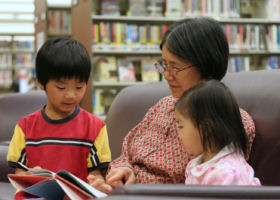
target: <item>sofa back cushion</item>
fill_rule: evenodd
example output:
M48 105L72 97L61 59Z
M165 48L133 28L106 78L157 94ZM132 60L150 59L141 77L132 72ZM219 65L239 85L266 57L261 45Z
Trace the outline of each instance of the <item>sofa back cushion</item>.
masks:
M259 71L236 73L230 74L225 77L223 81L230 87L238 102L240 107L246 110L252 117L255 123L256 129L256 137L253 144L249 162L255 170L255 175L260 178L262 184L269 185L280 185L280 155L280 91L280 70L271 70L269 71Z
M44 91L30 91L32 92L22 93L18 93L10 94L1 98L0 99L0 144L4 142L4 143L8 141L12 138L14 129L17 123L22 117L35 111L41 108L45 104L47 100Z

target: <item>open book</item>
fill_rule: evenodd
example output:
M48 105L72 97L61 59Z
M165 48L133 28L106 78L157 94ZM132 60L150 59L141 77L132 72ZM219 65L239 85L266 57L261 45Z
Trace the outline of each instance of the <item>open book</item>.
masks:
M17 189L19 189L31 194L39 197L43 197L49 199L63 199L65 193L70 199L77 200L81 200L90 199L95 197L99 198L102 197L106 197L107 195L94 188L76 176L64 170L61 170L56 173L45 169L29 168L25 166L21 166L28 170L34 173L31 175L26 175L8 174L8 177L12 185Z

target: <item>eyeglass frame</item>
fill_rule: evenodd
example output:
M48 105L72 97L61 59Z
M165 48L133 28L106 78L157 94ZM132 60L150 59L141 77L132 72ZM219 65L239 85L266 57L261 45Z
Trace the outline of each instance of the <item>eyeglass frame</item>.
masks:
M184 70L195 66L193 65L186 66L182 68L176 70L176 68L168 68L166 64L163 63L163 59L161 57L154 65L156 69L157 69L160 74L164 75L164 72L167 71L169 71L167 72L171 75L173 75L177 76L179 72L183 71ZM172 72L172 70L175 71L175 75L174 72Z

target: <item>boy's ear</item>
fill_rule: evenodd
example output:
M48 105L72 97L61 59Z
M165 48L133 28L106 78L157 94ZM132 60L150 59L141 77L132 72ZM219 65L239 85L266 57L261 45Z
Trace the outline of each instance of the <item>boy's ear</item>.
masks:
M36 81L37 85L41 88L40 89L44 90L45 89L43 84L40 83L36 77Z

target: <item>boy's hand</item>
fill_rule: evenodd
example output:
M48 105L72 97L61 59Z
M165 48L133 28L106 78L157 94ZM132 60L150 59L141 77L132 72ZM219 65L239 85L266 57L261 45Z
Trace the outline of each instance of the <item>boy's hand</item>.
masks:
M20 168L16 168L15 170L15 174L22 175L30 175L35 174L31 171L27 171L29 170L26 171L25 169ZM35 166L37 167L33 167L36 169L43 169L39 166Z
M134 184L136 180L135 175L132 169L131 169L127 167L120 167L111 170L106 177L106 182L114 188L119 187L123 185Z
M90 172L87 178L89 184L93 187L101 191L102 192L107 193L107 194L111 192L112 191L112 187L106 183L104 178L101 173L100 170L95 170L97 171Z

